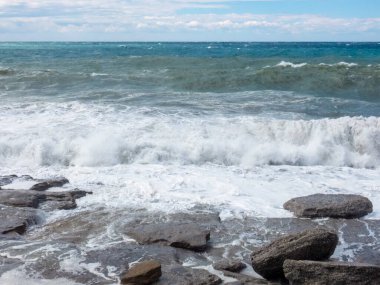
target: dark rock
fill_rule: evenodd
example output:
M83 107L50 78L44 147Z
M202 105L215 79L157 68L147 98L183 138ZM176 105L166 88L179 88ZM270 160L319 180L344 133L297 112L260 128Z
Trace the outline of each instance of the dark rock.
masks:
M0 192L0 204L16 207L26 207L37 208L40 202L40 198L39 196L32 193L29 193L29 191L7 190L3 190L1 191Z
M207 242L210 238L210 231L198 226L194 224L166 223L159 224L151 224L138 226L127 230L128 235L141 244L146 244L159 243L172 246L173 247L183 248L196 251L204 251L207 247Z
M367 264L353 263L331 262L303 261L287 260L284 263L284 272L286 277L290 282L290 283L295 285L300 284L333 285L344 284L367 285L375 285L380 284L380 267Z
M234 279L238 280L239 284L250 285L264 285L273 284L271 283L270 283L266 280L257 278L243 274L227 271L223 271L224 275L228 277L234 278Z
M193 269L188 267L178 266L172 266L168 267L163 267L163 274L159 281L153 284L160 285L166 285L170 284L181 285L217 285L222 283L222 280L218 276L214 275L207 271L202 269Z
M61 187L66 184L69 183L69 180L63 177L59 177L59 178L44 180L34 185L30 188L30 190L39 191L44 191L50 188L55 187Z
M0 190L0 204L17 207L26 207L37 208L41 205L43 210L68 209L72 209L76 208L76 199L84 196L91 192L79 191L51 192L42 192L30 190Z
M17 175L7 175L5 176L0 176L0 187L5 185L10 184L17 178Z
M236 260L230 260L225 259L218 261L213 264L214 269L219 270L224 270L232 272L239 272L246 268L246 264L243 263L243 262Z
M373 207L371 201L365 197L358 195L334 194L316 194L308 196L295 198L290 200L283 205L284 208L294 213L297 217L318 218L322 217L341 218L359 218L373 212Z
M136 264L132 267L124 274L121 277L121 284L138 285L146 285L151 284L159 280L159 279L162 274L161 269L161 265L158 261L154 260L151 260L142 262Z
M283 263L286 259L303 260L324 260L329 258L333 254L338 242L338 237L334 232L320 228L316 228L280 238L263 247L258 249L252 253L251 258L253 269L265 278L269 280L274 280L283 278L284 276L282 268Z
M0 255L0 276L6 272L16 268L23 264L23 263L21 260L12 258L2 257Z
M29 208L17 208L0 205L0 234L7 234L13 232L20 234L24 234L27 230L28 226L36 224L38 220L37 212L33 209Z

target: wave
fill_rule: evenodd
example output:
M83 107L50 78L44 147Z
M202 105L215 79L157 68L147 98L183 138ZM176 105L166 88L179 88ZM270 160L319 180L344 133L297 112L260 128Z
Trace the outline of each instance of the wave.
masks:
M41 93L41 91L56 94L58 90L83 91L83 87L108 90L116 88L120 90L165 90L181 92L232 92L266 90L273 90L290 91L308 94L347 98L357 98L371 101L380 99L379 95L380 85L380 65L357 64L352 62L320 63L307 62L295 63L283 60L278 63L270 63L264 60L256 60L239 57L233 58L195 58L146 56L144 57L128 57L109 62L79 62L77 67L63 65L51 70L18 70L14 72L7 69L0 69L0 75L11 75L2 78L6 86L15 91L20 90ZM94 66L105 66L94 70Z
M155 116L132 112L88 110L82 104L75 112L70 108L48 115L43 112L34 114L28 113L28 120L16 120L12 117L2 121L0 130L0 165L6 166L17 165L56 165L105 166L136 163L151 164L191 164L200 165L208 163L226 166L234 166L251 167L259 165L292 165L296 166L319 165L345 166L363 168L376 168L380 166L380 117L345 117L337 119L308 120L285 120L267 119L243 116L233 118L217 117L181 117L155 114ZM12 122L12 129L8 126Z

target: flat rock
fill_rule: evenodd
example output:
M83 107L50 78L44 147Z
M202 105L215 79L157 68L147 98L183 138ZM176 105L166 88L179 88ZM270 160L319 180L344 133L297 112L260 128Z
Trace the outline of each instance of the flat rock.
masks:
M239 272L246 268L246 264L238 260L233 260L223 259L213 263L213 268L217 270L224 270L232 272Z
M38 218L36 210L29 208L17 208L0 205L0 234L6 234L10 233L15 232L19 234L23 234L27 231L28 226L36 224L38 220Z
M127 271L126 273L121 276L121 284L138 285L146 285L151 284L159 280L162 274L161 269L161 265L159 261L153 260L145 261L136 264Z
M16 207L26 207L37 208L41 205L44 207L40 207L45 210L66 209L72 209L76 208L76 199L84 196L90 192L80 191L51 192L42 192L30 190L0 190L0 204Z
M265 246L254 251L251 256L252 265L254 270L268 280L284 279L284 274L282 269L283 263L286 259L303 260L324 260L329 258L333 254L338 242L338 236L333 231L321 228L317 228L285 236L278 239Z
M217 276L212 274L206 270L202 269L194 269L187 267L179 266L173 265L175 266L165 267L163 269L163 274L159 281L153 284L160 285L166 285L170 284L181 285L217 285L222 283L222 280Z
M210 231L203 228L197 225L193 224L169 223L162 223L158 224L152 224L137 226L127 230L127 234L141 244L148 244L159 243L175 247L187 249L195 251L204 251L207 247L207 242L210 238Z
M69 183L69 180L63 177L58 177L58 178L43 180L37 183L30 188L30 190L39 191L45 191L53 187L61 187L66 184Z
M346 284L365 285L375 285L380 284L380 266L358 263L327 262L286 260L284 263L284 272L287 279L294 285L301 284L330 285Z
M370 200L365 197L358 195L334 194L316 194L308 196L295 198L290 200L283 205L284 208L294 213L296 217L317 218L325 217L338 218L359 218L365 216L373 211L373 206Z

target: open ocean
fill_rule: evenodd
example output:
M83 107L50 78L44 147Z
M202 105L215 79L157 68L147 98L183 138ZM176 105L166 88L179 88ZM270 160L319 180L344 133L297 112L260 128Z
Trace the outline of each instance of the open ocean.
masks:
M58 211L44 218L49 221L95 209L106 208L109 213L115 213L114 219L98 226L110 230L123 210L141 208L149 211L170 213L188 211L204 205L219 210L221 219L252 217L292 217L291 213L284 210L281 205L290 198L316 193L352 193L364 195L372 200L375 211L368 218L380 219L380 43L61 43L0 43L0 174L27 174L40 178L62 175L67 177L73 186L95 193L78 200L78 208L72 212ZM110 239L97 237L88 242L99 246Z

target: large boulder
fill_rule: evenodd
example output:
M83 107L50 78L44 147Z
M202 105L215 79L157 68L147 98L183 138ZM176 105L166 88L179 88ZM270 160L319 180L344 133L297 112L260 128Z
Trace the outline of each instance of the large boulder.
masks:
M161 269L161 265L158 261L154 260L150 260L142 262L136 264L132 267L124 274L121 277L121 284L136 285L146 285L151 284L159 280L162 274Z
M323 217L340 218L359 218L373 212L373 206L370 200L359 195L337 194L315 194L308 196L295 198L288 201L283 205L284 208L294 213L296 217L319 218Z
M283 268L282 270L283 263L286 259L301 260L324 260L329 258L333 254L338 242L338 238L337 234L329 230L321 228L315 228L317 229L306 230L302 232L285 236L276 240L265 246L254 251L251 256L252 265L254 270L268 280L274 280L284 278Z
M38 220L38 216L36 210L29 208L17 208L0 205L0 234L6 234L14 232L14 233L23 234L27 231L28 226L36 224Z
M284 272L286 277L292 285L304 284L327 285L349 284L362 285L376 285L380 284L380 267L373 265L357 263L327 262L309 261L304 260L300 261L292 260L286 260L284 263Z
M210 231L203 228L197 225L193 224L169 223L162 223L158 224L151 224L134 227L127 230L127 234L141 244L149 244L160 243L174 247L187 249L195 251L204 251L207 247L207 242L210 238Z

